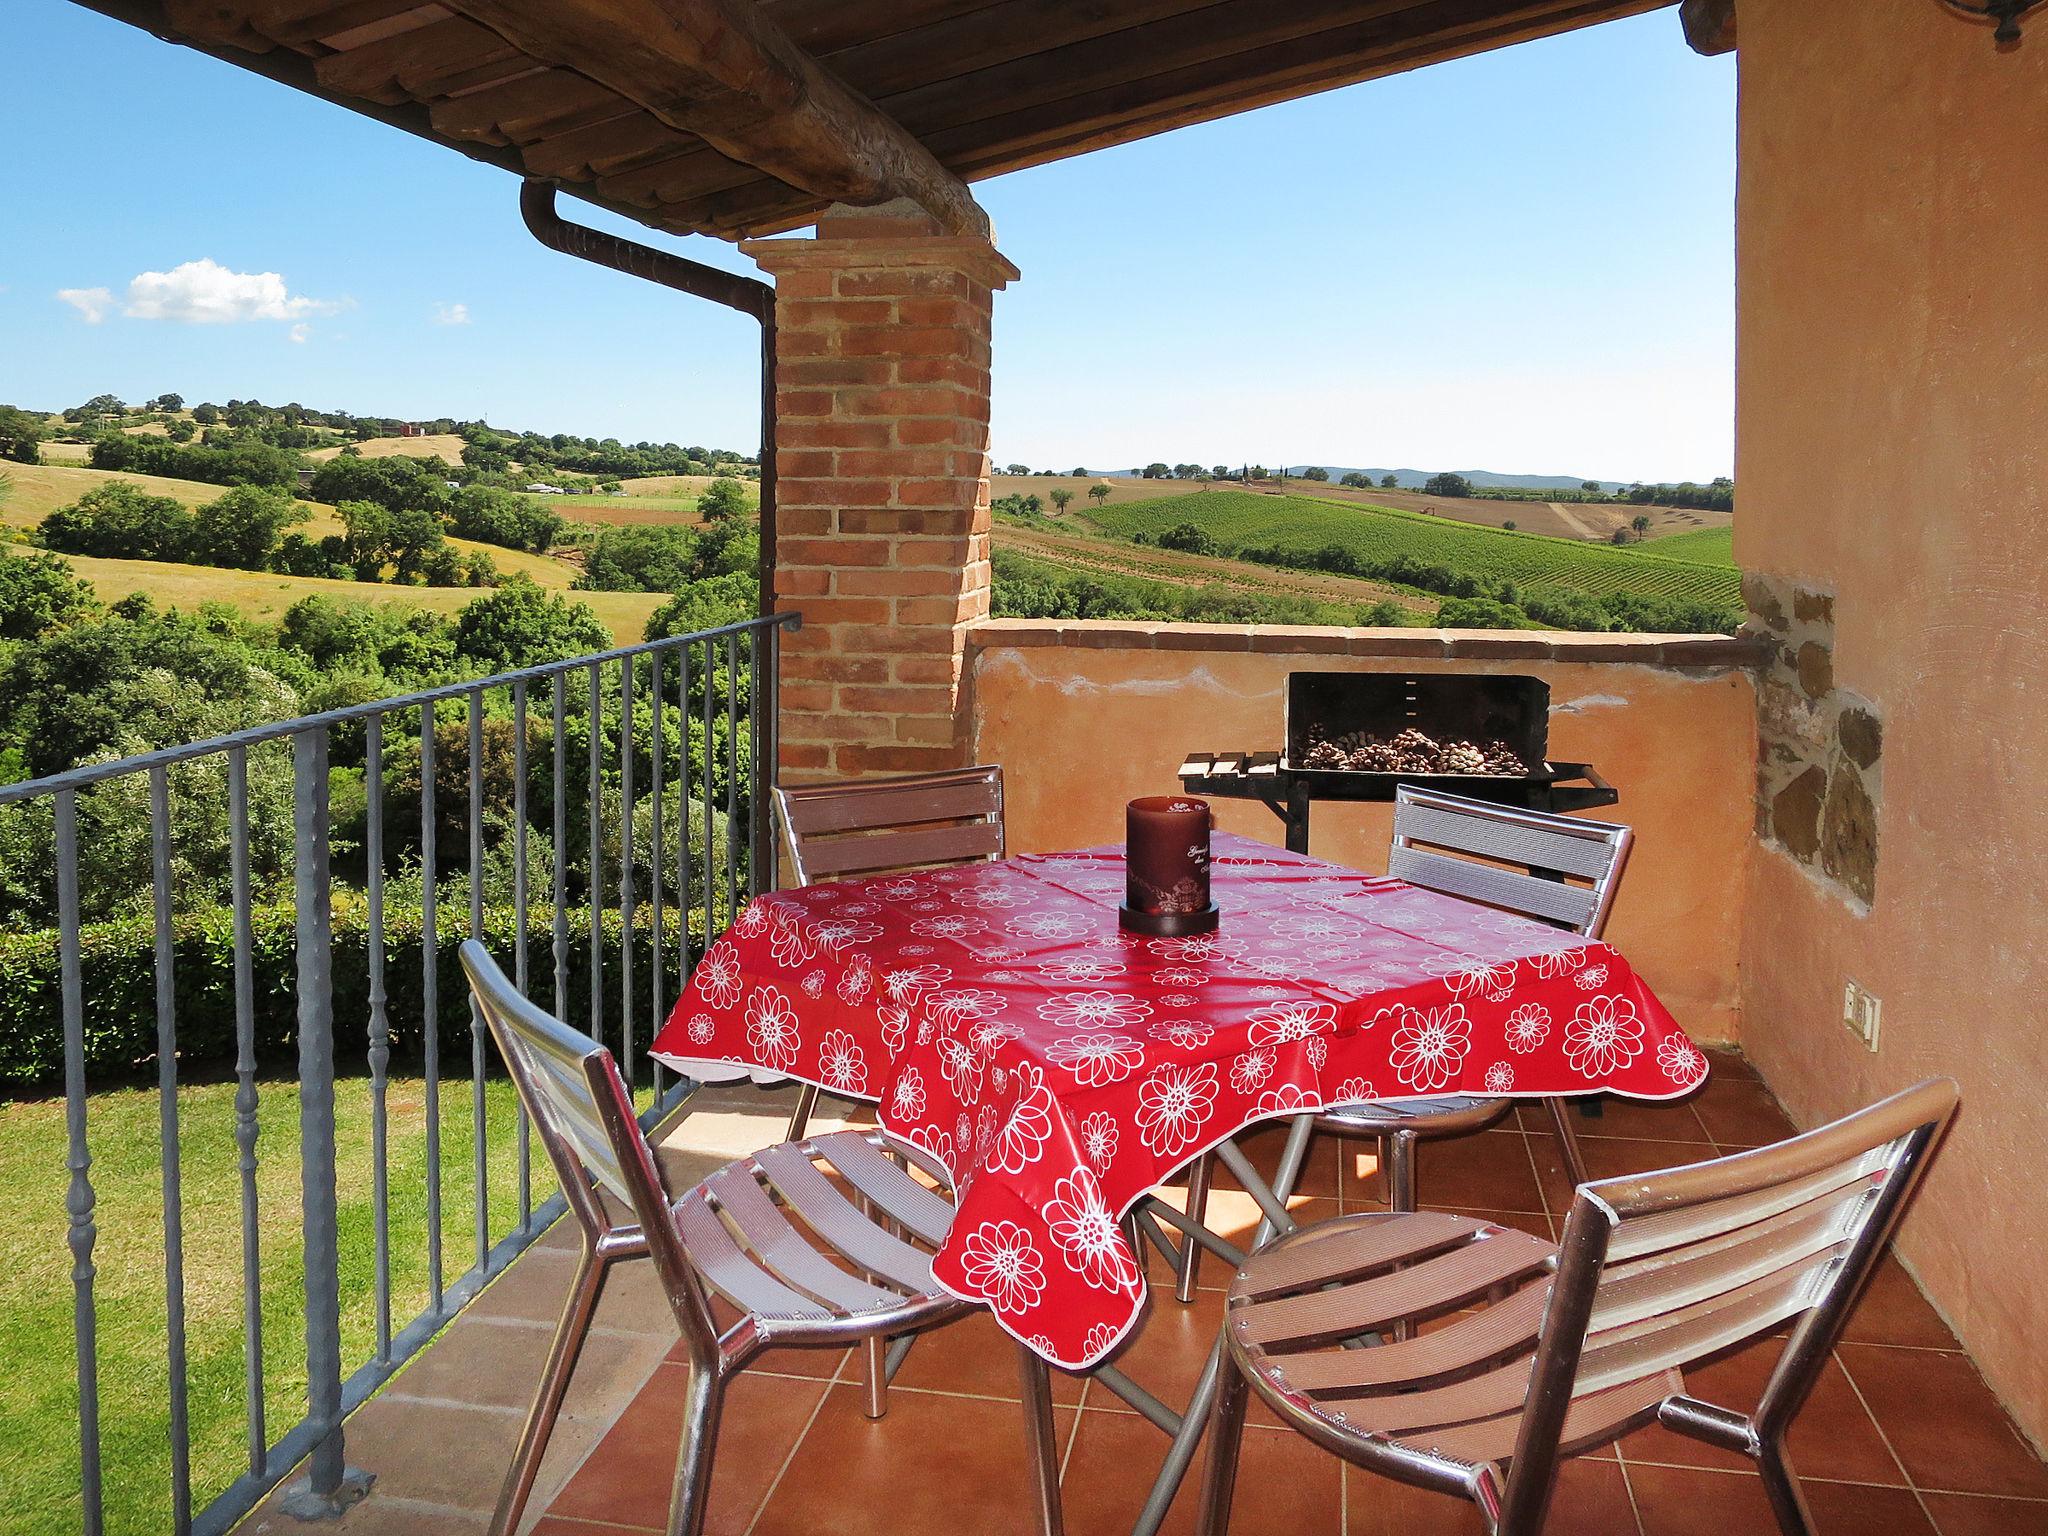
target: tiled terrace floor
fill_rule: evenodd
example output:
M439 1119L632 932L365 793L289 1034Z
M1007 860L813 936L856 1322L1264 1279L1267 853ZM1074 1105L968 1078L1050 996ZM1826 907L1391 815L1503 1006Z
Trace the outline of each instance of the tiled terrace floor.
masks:
M1013 1351L991 1322L975 1318L919 1340L898 1378L884 1421L861 1417L858 1358L837 1352L781 1352L737 1381L719 1449L708 1530L731 1536L922 1536L928 1532L1027 1532L1030 1528ZM2048 1473L2009 1422L1957 1343L1902 1269L1888 1260L1792 1436L1793 1457L1822 1533L2048 1534ZM338 1530L467 1534L483 1528L570 1264L560 1231L495 1284L430 1353L350 1422L350 1459L379 1472L378 1490ZM663 1528L684 1374L662 1303L641 1274L610 1296L536 1500L535 1536L617 1536ZM1773 1529L1758 1479L1741 1461L1651 1427L1567 1469L1548 1529L1580 1536L1726 1536ZM1348 1470L1254 1411L1233 1532L1424 1536L1482 1531L1466 1506ZM1580 1122L1596 1177L1684 1162L1787 1135L1784 1114L1739 1057L1719 1055L1707 1086L1681 1106L1611 1103L1602 1119ZM1078 1536L1127 1531L1166 1443L1159 1432L1092 1381L1054 1377L1068 1531ZM1551 1237L1570 1193L1538 1111L1491 1133L1425 1147L1420 1164L1424 1205L1478 1212ZM1216 1334L1222 1292L1208 1287L1186 1308L1165 1292L1119 1364L1170 1402L1184 1400ZM671 1137L671 1157L698 1166L774 1138L779 1102L745 1089L707 1101ZM1302 1220L1383 1207L1371 1145L1318 1140L1296 1206ZM1735 1407L1751 1406L1773 1355L1754 1345L1688 1374L1695 1391ZM1255 1215L1247 1197L1224 1191L1212 1201L1212 1216L1248 1229ZM1190 1531L1196 1499L1193 1477L1168 1518L1167 1532ZM288 1522L260 1516L252 1528L278 1532ZM1260 1153L1276 1155L1278 1133L1264 1133Z

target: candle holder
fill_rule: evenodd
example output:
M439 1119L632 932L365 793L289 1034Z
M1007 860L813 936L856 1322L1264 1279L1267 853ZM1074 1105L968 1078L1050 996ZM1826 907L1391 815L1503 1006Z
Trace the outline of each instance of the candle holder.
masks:
M1211 810L1206 801L1186 796L1152 796L1131 800L1126 809L1126 898L1118 913L1122 929L1152 937L1183 937L1213 932L1219 925L1219 912L1211 896L1210 866Z

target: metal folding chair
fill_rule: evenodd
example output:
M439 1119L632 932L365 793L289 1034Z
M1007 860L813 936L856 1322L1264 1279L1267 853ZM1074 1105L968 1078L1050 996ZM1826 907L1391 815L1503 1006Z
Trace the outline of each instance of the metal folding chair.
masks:
M1213 1439L1199 1527L1204 1536L1222 1536L1228 1525L1248 1394L1253 1391L1290 1427L1363 1469L1473 1501L1494 1536L1534 1536L1545 1520L1561 1457L1585 1453L1650 1422L1756 1461L1781 1531L1806 1536L1814 1530L1785 1451L1786 1433L1815 1384L1861 1291L1916 1189L1959 1097L1954 1081L1936 1078L1810 1134L1706 1163L1579 1186L1558 1245L1472 1218L1430 1212L1351 1215L1300 1228L1242 1264L1229 1289L1223 1333L1226 1357L1210 1424ZM1792 1327L1754 1414L1689 1396L1679 1368L1790 1322Z
M493 1518L492 1536L509 1536L518 1528L607 1277L618 1263L651 1258L689 1354L690 1373L669 1523L670 1536L697 1536L702 1527L724 1392L729 1380L767 1348L861 1344L867 1362L868 1414L882 1416L888 1375L886 1341L957 1320L975 1308L937 1288L929 1255L945 1238L954 1215L942 1169L907 1144L878 1131L844 1131L770 1147L728 1165L679 1197L671 1200L611 1053L524 999L478 941L460 950L476 998L556 1173L583 1238L578 1268ZM1061 1519L1047 1366L1019 1344L1027 1438L1032 1452L1040 1529L1059 1536ZM714 1294L739 1311L738 1319L720 1328L711 1309Z
M773 788L774 799L796 885L810 885L817 881L1001 859L1005 852L1002 769L984 765L935 773ZM791 1140L803 1137L820 1092L815 1085L803 1085L787 1132Z
M1397 787L1388 874L1414 885L1465 898L1596 939L1603 932L1634 834L1628 826L1508 807L1402 784ZM1511 1099L1448 1095L1429 1099L1330 1106L1316 1117L1318 1130L1378 1140L1391 1208L1399 1213L1417 1210L1415 1151L1417 1142L1483 1131L1512 1109ZM1575 1186L1588 1176L1564 1100L1545 1099L1567 1172ZM1179 1248L1177 1294L1182 1302L1193 1300L1201 1247L1186 1242ZM1198 1220L1203 1216L1213 1171L1206 1157L1190 1170L1188 1212Z

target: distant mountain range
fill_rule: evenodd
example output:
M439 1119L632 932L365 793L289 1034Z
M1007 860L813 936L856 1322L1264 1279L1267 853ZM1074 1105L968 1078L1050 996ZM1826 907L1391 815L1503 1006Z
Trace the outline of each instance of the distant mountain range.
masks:
M1576 490L1582 487L1587 477L1579 476L1506 474L1482 470L1456 470L1476 487L1487 488L1501 487L1558 490ZM1419 491L1434 472L1414 469L1358 468L1347 466L1322 465L1333 484L1352 472L1362 474L1376 486L1390 473L1394 475L1397 488ZM1624 483L1601 481L1600 486L1603 491L1620 490ZM1286 474L1297 477L1309 465L1288 466Z

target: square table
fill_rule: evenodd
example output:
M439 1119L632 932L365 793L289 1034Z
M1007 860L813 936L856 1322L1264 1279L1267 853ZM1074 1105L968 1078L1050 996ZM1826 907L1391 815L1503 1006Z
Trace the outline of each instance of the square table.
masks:
M1455 1094L1530 1098L1602 1092L1654 1100L1688 1093L1706 1074L1706 1060L1612 947L1519 916L1228 835L1216 836L1211 880L1223 920L1216 934L1174 940L1126 935L1116 921L1125 881L1120 846L772 892L757 898L698 964L653 1052L689 1076L769 1071L877 1103L880 1125L934 1157L953 1176L958 1215L932 1269L946 1291L989 1306L1000 1325L1059 1367L1096 1370L1143 1314L1146 1282L1124 1218L1177 1169L1258 1121L1294 1117L1305 1148L1309 1111L1338 1103Z

